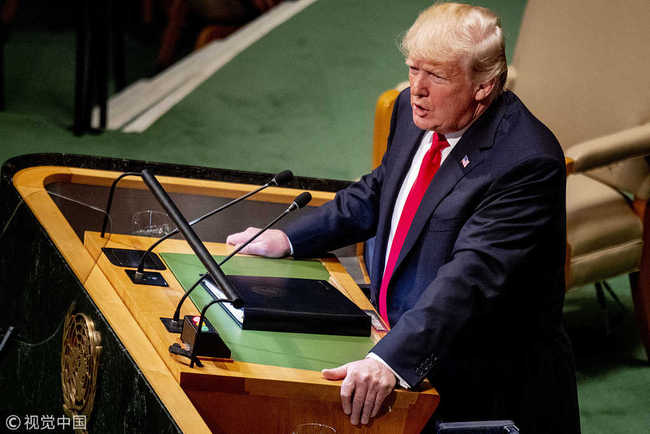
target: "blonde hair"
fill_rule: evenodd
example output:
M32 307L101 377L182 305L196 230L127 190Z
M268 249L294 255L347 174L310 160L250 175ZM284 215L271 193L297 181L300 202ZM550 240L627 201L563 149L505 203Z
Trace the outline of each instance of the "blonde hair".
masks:
M492 96L501 93L507 77L507 64L505 54L505 41L499 17L486 8L456 3L437 3L422 12L402 39L400 48L405 57L411 57L438 63L442 62L457 61L464 61L473 83L484 83L496 78L495 86Z

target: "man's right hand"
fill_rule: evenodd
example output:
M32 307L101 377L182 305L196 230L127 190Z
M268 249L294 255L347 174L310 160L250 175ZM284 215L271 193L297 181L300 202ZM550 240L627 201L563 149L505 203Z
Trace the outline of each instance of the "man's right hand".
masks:
M289 238L282 230L272 229L265 232L238 253L255 255L276 258L284 257L290 254L290 245ZM227 244L232 245L236 247L243 244L259 232L260 228L248 227L245 231L229 235L226 240Z

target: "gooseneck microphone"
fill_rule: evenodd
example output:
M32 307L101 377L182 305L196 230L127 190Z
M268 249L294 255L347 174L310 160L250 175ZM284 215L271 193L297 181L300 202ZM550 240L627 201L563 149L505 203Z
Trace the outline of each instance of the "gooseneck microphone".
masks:
M192 226L217 213L248 198L249 197L271 186L279 186L288 183L293 179L293 173L289 170L285 170L275 175L270 181L258 188L219 207L211 211L196 219L189 222L189 225ZM178 233L180 229L176 228L159 239L155 242L145 251L140 260L135 275L135 279L142 279L145 266L145 260L155 247L170 237Z
M256 239L264 232L270 228L289 213L305 206L311 201L311 194L307 192L303 192L296 197L285 211L260 230L252 237L244 243L238 247L226 257L219 262L217 266L221 266L240 251L251 243ZM200 277L181 298L178 303L172 319L166 318L161 318L161 319L169 331L179 333L182 331L183 322L179 320L181 307L185 300L206 276L206 274L202 274Z
M108 221L113 199L116 187L118 182L123 178L127 176L141 176L141 173L137 172L125 172L118 176L113 182L110 189L109 195L103 222L102 226L101 237L104 237Z
M208 251L175 204L155 177L147 168L142 171L142 177L145 183L168 214L176 224L178 228L196 255L207 270L208 273L219 286L230 301L237 308L243 307L243 303L220 268L216 263Z

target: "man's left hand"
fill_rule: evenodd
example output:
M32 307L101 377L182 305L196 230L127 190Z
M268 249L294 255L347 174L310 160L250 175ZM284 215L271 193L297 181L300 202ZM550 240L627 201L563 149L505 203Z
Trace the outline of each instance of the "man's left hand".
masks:
M322 374L324 378L331 380L343 379L341 386L341 400L344 413L350 416L350 422L356 426L360 420L363 425L369 423L370 417L375 417L379 411L385 398L389 395L396 385L396 377L386 366L374 359L367 358L362 360L351 362L336 368L323 370Z

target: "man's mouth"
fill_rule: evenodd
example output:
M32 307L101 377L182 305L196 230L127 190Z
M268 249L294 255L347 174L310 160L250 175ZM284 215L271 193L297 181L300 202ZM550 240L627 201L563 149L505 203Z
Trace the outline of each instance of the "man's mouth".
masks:
M421 106L415 103L412 104L413 110L413 112L418 116L422 117L426 115L428 111L428 110Z

